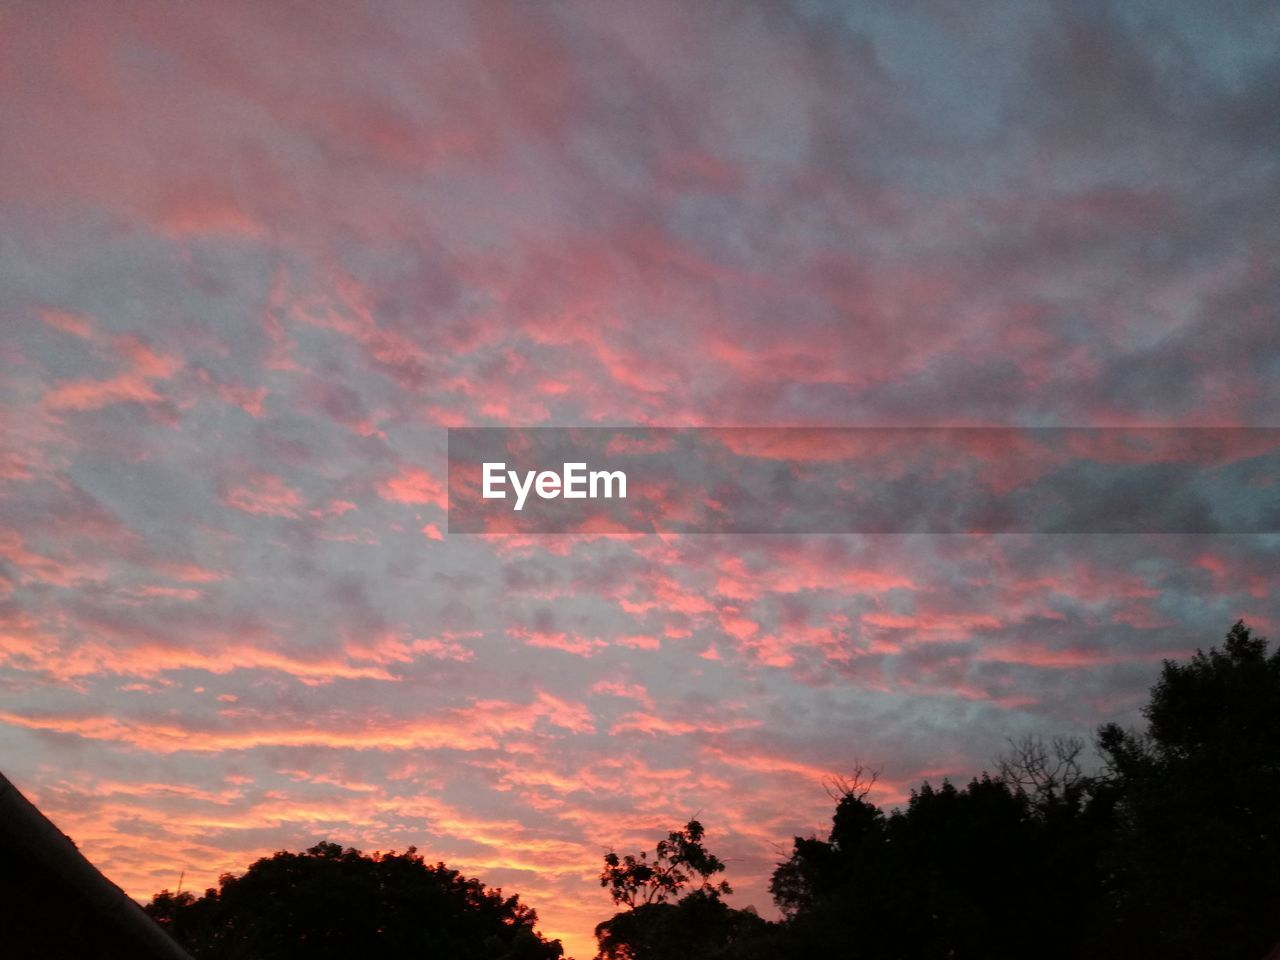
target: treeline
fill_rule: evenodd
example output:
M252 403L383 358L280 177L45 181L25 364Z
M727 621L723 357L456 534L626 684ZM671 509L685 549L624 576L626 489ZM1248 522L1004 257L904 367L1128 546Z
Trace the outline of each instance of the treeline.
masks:
M1141 733L1106 724L1096 732L1097 772L1084 771L1084 742L1018 740L994 768L962 786L923 784L901 808L885 811L869 800L873 776L861 770L833 782L834 813L827 837L795 838L790 856L774 871L770 891L784 919L772 922L726 903L725 865L704 845L704 827L695 819L659 842L651 853L606 855L600 879L619 911L597 927L598 960L806 960L818 956L866 960L1109 960L1260 960L1280 942L1280 655L1238 622L1222 644L1183 662L1165 662L1144 712L1149 728ZM550 960L563 955L559 944L535 933L536 914L518 900L409 853L368 856L327 843L302 854L276 854L199 898L160 893L147 910L198 958L450 958L454 960Z
M1144 710L1149 729L1139 734L1108 723L1096 732L1101 771L1085 775L1078 740L1019 740L991 772L962 785L921 786L902 808L886 812L868 800L870 780L860 772L836 784L836 806L827 838L794 838L791 856L774 871L770 890L785 919L773 924L722 902L723 887L711 881L724 866L701 847L702 824L692 822L647 857L607 861L600 880L627 909L597 928L602 960L766 960L838 957L853 960L1133 960L1260 960L1280 943L1280 651L1268 655L1266 642L1237 622L1222 644L1183 663L1166 662ZM648 891L663 876L665 890ZM684 879L672 889L671 870Z

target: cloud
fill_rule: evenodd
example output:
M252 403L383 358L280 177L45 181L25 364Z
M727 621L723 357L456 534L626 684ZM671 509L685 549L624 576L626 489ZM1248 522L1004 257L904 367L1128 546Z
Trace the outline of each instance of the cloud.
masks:
M404 468L401 472L379 483L378 494L384 499L392 502L408 504L429 504L443 508L447 506L446 494L443 485L428 471L417 468Z
M44 395L44 406L54 412L81 412L98 410L117 403L134 403L146 405L163 403L164 398L156 389L155 382L169 380L183 365L177 357L156 352L138 339L124 338L116 343L115 350L128 365L125 371L105 379L83 379L64 382Z
M290 486L283 477L273 474L260 474L246 483L228 483L222 496L223 502L228 506L250 514L289 518L297 518L305 503L301 492Z
M445 426L1277 426L1274 176L1279 19L1266 3L1240 17L1155 2L973 6L961 14L923 5L658 3L639 5L367 5L301 19L272 6L22 5L0 31L4 321L0 326L0 685L5 692L6 771L131 895L206 884L264 854L329 836L370 849L419 848L524 896L580 958L611 907L594 876L602 849L639 849L700 811L740 895L765 912L777 843L826 829L832 807L820 780L857 757L883 770L881 799L898 803L918 780L977 772L1010 733L1083 734L1107 719L1132 724L1161 659L1211 644L1238 615L1275 634L1280 551L1262 536L604 536L446 535ZM1104 464L1151 467L1152 488L1198 451L1097 445L1048 462L1065 471L1087 454ZM742 453L820 469L834 451L791 431ZM888 494L926 467L922 453L885 432L875 450ZM990 448L958 453L994 491L1021 485ZM1084 516L1124 517L1123 500L1067 501ZM659 502L677 511L680 476L669 476ZM731 488L699 497L733 507Z

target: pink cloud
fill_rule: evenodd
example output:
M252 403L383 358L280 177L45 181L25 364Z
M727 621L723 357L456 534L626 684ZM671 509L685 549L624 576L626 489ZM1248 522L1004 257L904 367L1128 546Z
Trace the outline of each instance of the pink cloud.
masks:
M110 575L106 563L88 559L60 560L37 552L27 547L22 536L14 531L0 530L0 557L12 564L20 577L60 587L71 587L82 582L104 580Z
M608 645L600 638L574 635L564 632L554 632L516 628L508 628L507 635L521 640L530 647L556 650L582 657L590 657Z
M82 339L91 339L94 335L94 327L92 318L84 314L55 310L40 310L40 316L43 321L54 328L73 335Z
M428 471L418 468L404 468L397 474L380 482L377 488L379 496L388 501L409 504L429 504L443 508L447 507L447 497L443 484Z
M613 696L637 701L649 709L653 709L655 705L653 699L642 684L608 680L601 680L592 685L591 689L593 693Z
M44 404L47 409L57 412L64 411L76 412L91 411L119 403L156 404L164 399L156 390L154 383L170 379L182 366L181 360L175 356L158 353L137 339L121 338L115 342L115 352L127 361L128 367L126 371L106 379L84 379L65 382L45 394Z
M229 485L221 497L226 506L251 514L289 518L297 518L305 503L301 493L287 483L283 477L273 474L260 474L247 483Z

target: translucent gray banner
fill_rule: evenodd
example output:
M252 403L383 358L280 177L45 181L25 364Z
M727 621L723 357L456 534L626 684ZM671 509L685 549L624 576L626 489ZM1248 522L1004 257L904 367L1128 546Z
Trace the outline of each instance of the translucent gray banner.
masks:
M499 534L635 533L797 534L805 533L1280 533L1280 428L589 428L450 428L448 532Z

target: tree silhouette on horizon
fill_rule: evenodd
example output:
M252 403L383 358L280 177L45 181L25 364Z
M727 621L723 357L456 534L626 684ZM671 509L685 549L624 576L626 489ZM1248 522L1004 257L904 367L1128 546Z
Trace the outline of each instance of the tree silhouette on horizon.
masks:
M679 956L704 960L740 955L744 945L757 939L769 926L753 911L731 909L721 897L733 892L727 881L711 879L725 870L725 864L704 845L705 828L698 819L690 819L685 826L657 842L652 858L647 851L620 856L615 851L606 852L599 884L608 889L615 905L628 908L596 926L597 960L662 960Z
M412 846L403 853L370 854L325 841L299 854L282 851L254 862L242 876L227 874L201 897L162 891L145 910L198 960L349 960L368 957L383 960L556 960L564 955L559 941L548 941L535 931L537 913L514 897L438 863L428 865Z
M726 903L725 863L707 849L703 823L695 818L640 854L606 853L599 879L620 911L596 926L599 960L806 960L819 956L864 960L1127 960L1260 960L1280 942L1280 654L1238 621L1220 644L1182 661L1165 660L1144 708L1145 731L1104 724L1094 738L1102 767L1087 774L1080 759L1084 743L1071 737L1013 739L993 774L984 771L963 784L923 782L900 807L885 811L870 800L874 775L859 769L828 784L835 807L827 836L794 837L790 856L773 871L770 890L783 918L773 923ZM536 913L518 900L440 864L429 865L414 851L368 855L327 842L297 854L280 851L199 896L161 892L146 910L200 960L325 960L350 957L468 960L556 960L562 947L535 932Z
M840 795L827 840L796 837L791 855L774 873L770 889L785 918L775 940L776 957L836 955L858 960L1002 960L1033 956L1047 960L1117 960L1146 956L1177 960L1259 960L1280 941L1280 651L1268 654L1266 642L1237 621L1221 644L1182 663L1166 659L1143 712L1149 728L1142 733L1106 723L1096 733L1102 771L1085 776L1077 759L1082 744L1069 738L1014 740L995 777L984 772L963 786L922 784L903 808L884 813L857 790Z

